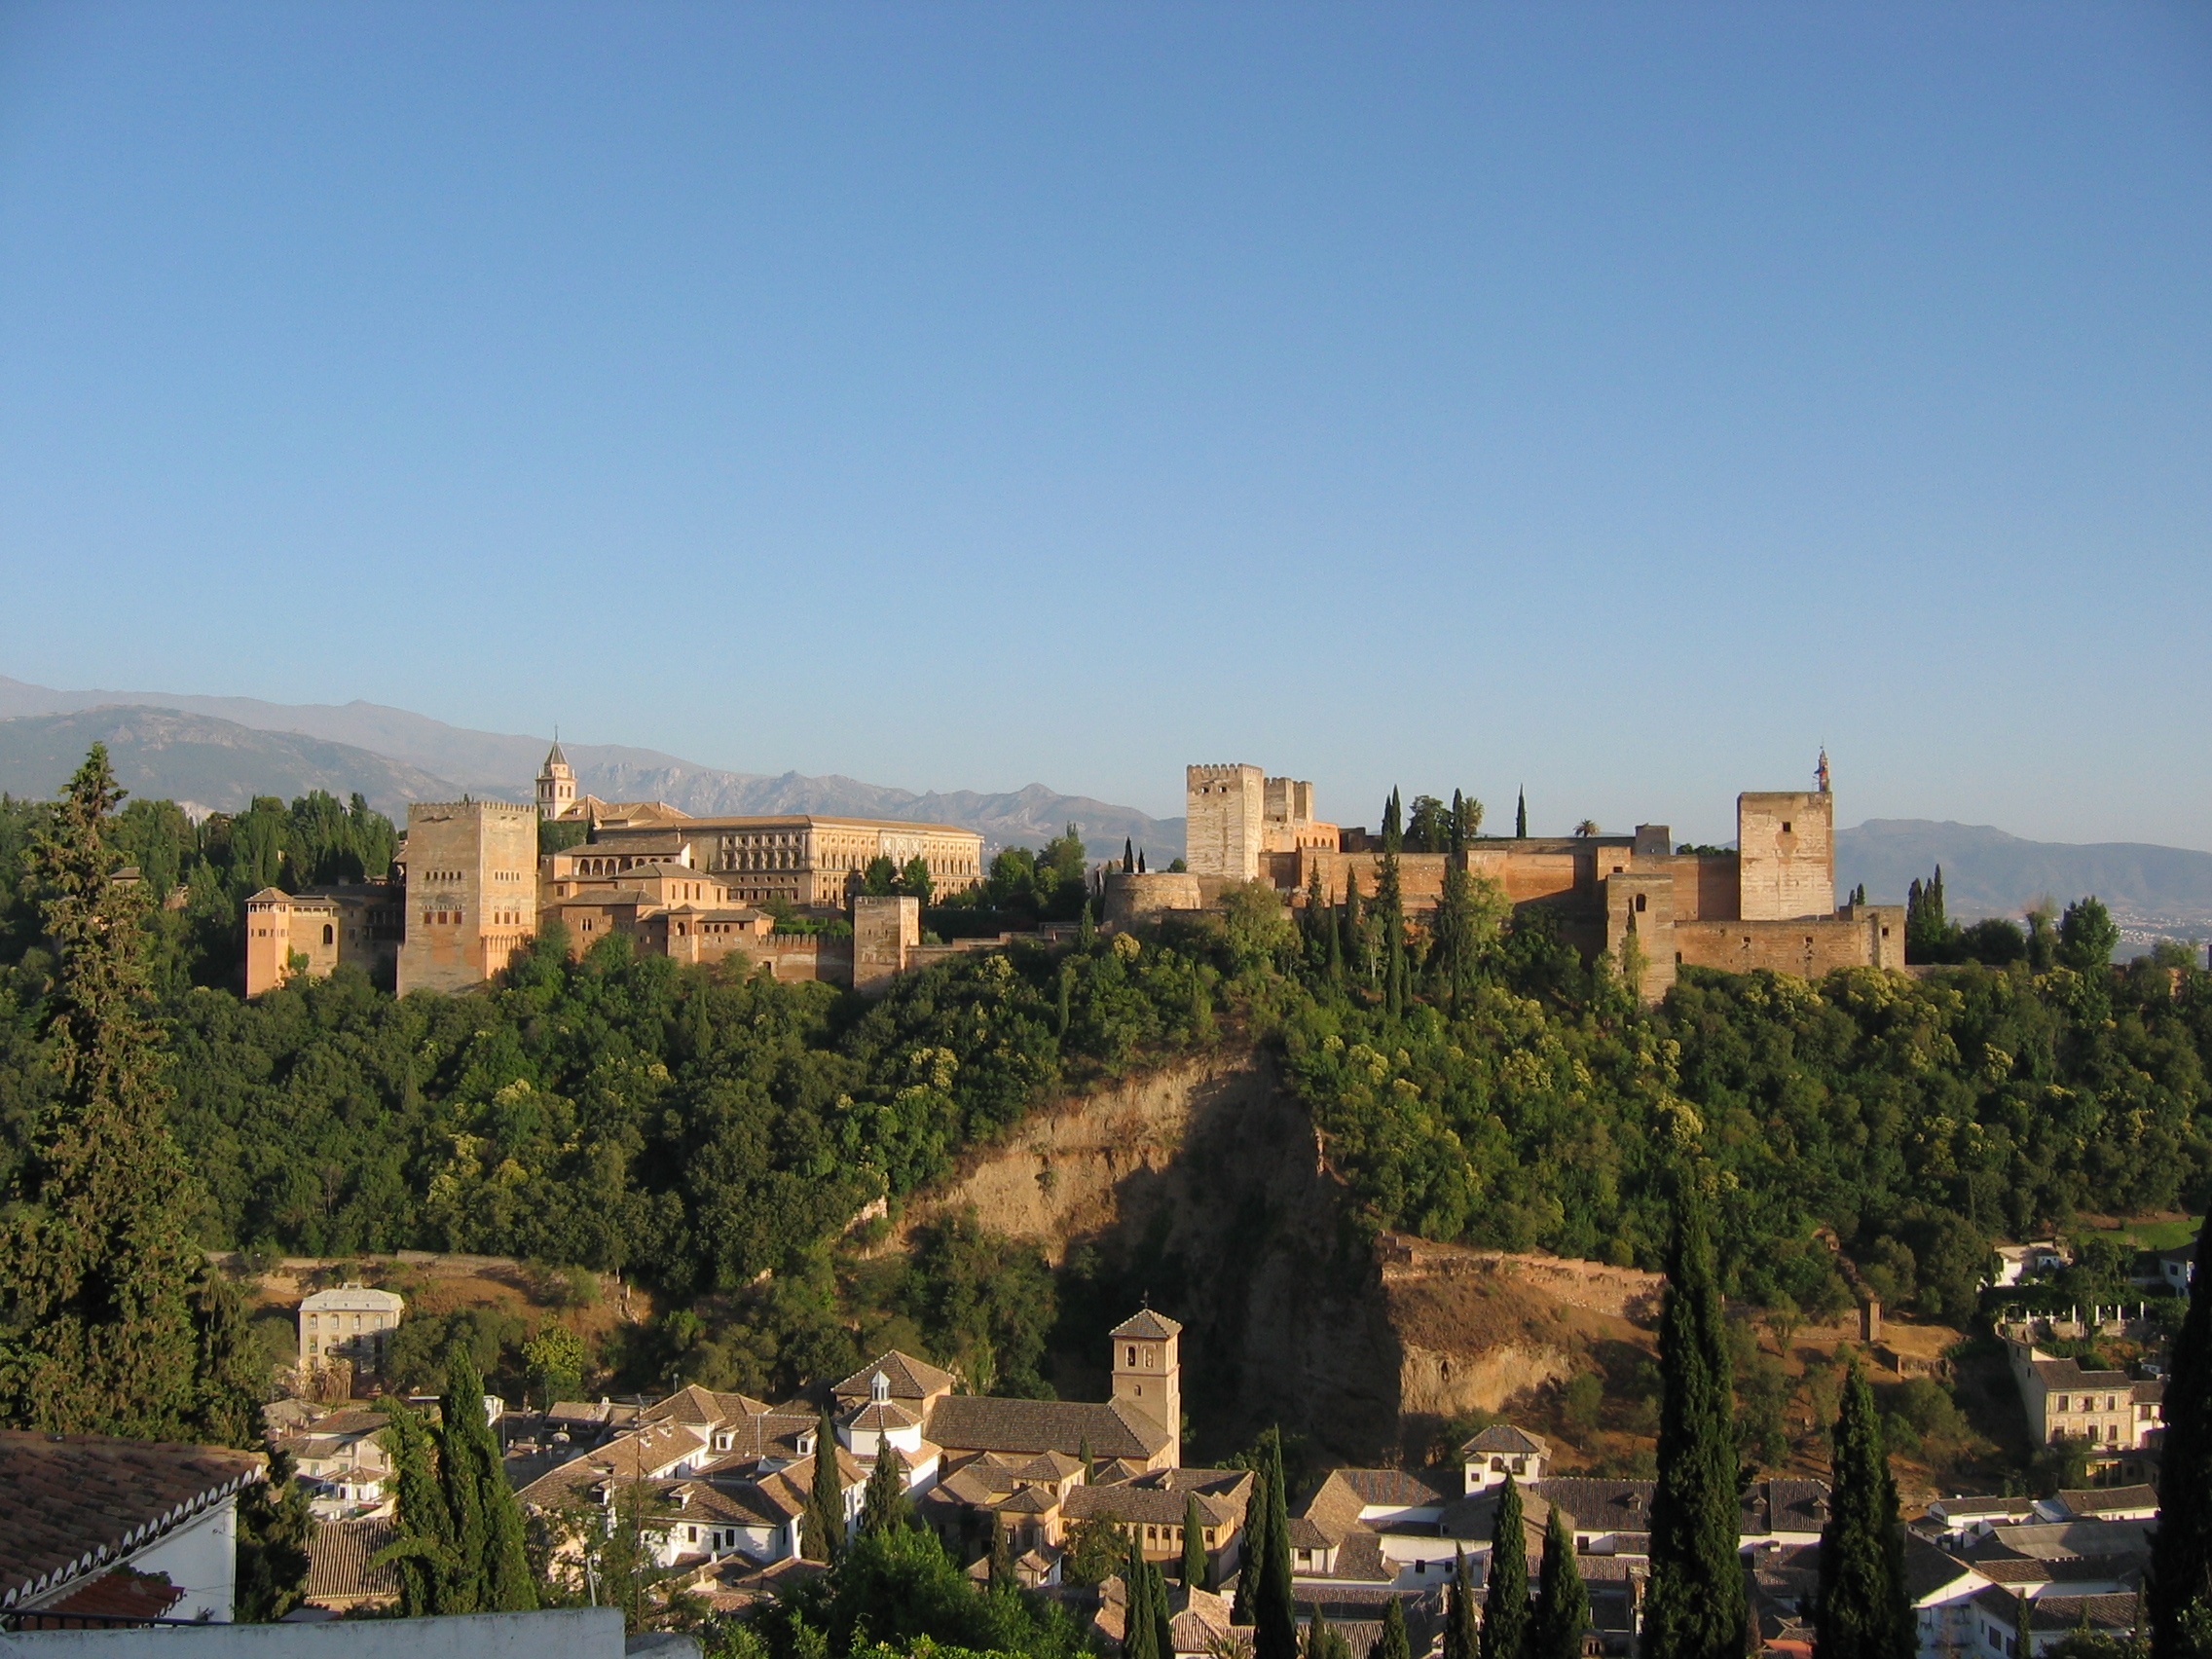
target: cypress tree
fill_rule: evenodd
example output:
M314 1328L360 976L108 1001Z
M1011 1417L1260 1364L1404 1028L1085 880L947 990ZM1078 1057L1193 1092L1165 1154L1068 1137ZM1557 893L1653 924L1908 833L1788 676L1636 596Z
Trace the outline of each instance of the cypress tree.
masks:
M1088 1485L1095 1484L1095 1461L1090 1442L1087 1434L1080 1438L1078 1459L1083 1466L1084 1484Z
M1139 873L1147 872L1146 857L1144 851L1140 849L1137 856L1137 869Z
M1385 1012L1393 1020L1404 1013L1407 966L1402 892L1398 854L1385 850L1381 862L1375 909L1382 936L1383 984Z
M1343 911L1343 956L1346 965L1356 970L1364 967L1363 923L1356 869L1348 865L1345 868L1346 890Z
M26 868L44 894L41 920L58 959L44 1030L58 1085L32 1115L0 1214L0 1427L175 1440L194 1437L204 1402L190 1292L204 1260L191 1235L196 1186L168 1129L163 1037L151 1016L143 926L150 901L146 884L119 885L110 879L118 861L106 841L106 822L122 799L103 746L94 745L29 845Z
M1258 1603L1255 1611L1253 1659L1298 1659L1298 1640L1288 1534L1288 1519L1279 1436L1272 1431L1267 1450L1268 1475L1266 1554L1261 1564Z
M1350 1659L1349 1643L1329 1623L1322 1605L1316 1601L1309 1621L1306 1649L1307 1659Z
M1848 1369L1833 1440L1831 1511L1820 1546L1815 1659L1910 1659L1916 1646L1902 1572L1902 1544L1896 1489L1887 1459L1882 1430L1868 1382L1855 1360Z
M1015 1579L1015 1560L1013 1550L1013 1533L993 1519L990 1523L992 1533L989 1573L992 1586L1011 1585Z
M1472 1587L1463 1551L1456 1547L1455 1568L1447 1596L1446 1624L1443 1639L1442 1659L1480 1659L1480 1637L1473 1605Z
M1175 1647L1172 1630L1172 1614L1169 1603L1164 1572L1157 1566L1147 1563L1145 1567L1149 1588L1148 1592L1155 1627L1155 1645L1161 1659L1175 1659Z
M1539 1571L1539 1590L1531 1626L1529 1659L1581 1659L1583 1638L1590 1622L1590 1603L1579 1569L1573 1536L1566 1527L1561 1509L1553 1504L1549 1515L1543 1558Z
M1124 1633L1123 1641L1124 1659L1173 1659L1172 1652L1161 1654L1159 1644L1159 1628L1151 1603L1151 1573L1143 1558L1136 1529L1132 1527L1124 1571Z
M2159 1522L2153 1540L2148 1601L2153 1659L2192 1659L2197 1648L2191 1626L2200 1629L2212 1614L2212 1270L2208 1270L2207 1284L2195 1287L2172 1350L2171 1373L2164 1391ZM2198 1264L2212 1262L2212 1215L2208 1216L2196 1242Z
M1133 839L1125 838L1123 866L1124 873L1133 873L1136 868L1136 859L1133 844Z
M841 1479L837 1467L837 1441L829 1407L823 1407L819 1422L809 1503L802 1520L802 1552L807 1559L825 1563L835 1562L845 1542Z
M266 1353L248 1326L245 1301L227 1276L210 1263L203 1266L190 1300L198 1352L196 1395L192 1416L192 1435L200 1441L257 1451L265 1445L258 1407L259 1376L267 1367Z
M400 1588L400 1612L407 1617L420 1617L455 1610L447 1605L446 1585L454 1555L452 1522L437 1478L430 1436L420 1415L400 1401L387 1398L383 1407L391 1420L383 1433L392 1468L396 1500L395 1540L375 1558L378 1565L389 1564L395 1567Z
M1233 1625L1256 1626L1262 1563L1267 1555L1267 1524L1269 1508L1267 1464L1264 1455L1253 1472L1253 1482L1248 1495L1240 1544L1240 1562L1232 1609Z
M1660 1330L1662 1395L1657 1479L1651 1520L1649 1590L1646 1594L1643 1652L1647 1659L1742 1659L1748 1610L1737 1549L1739 1510L1730 1363L1705 1198L1693 1169L1677 1173L1675 1215Z
M452 1519L456 1560L452 1580L453 1611L517 1611L536 1608L535 1581L529 1567L522 1518L485 1410L482 1380L466 1347L457 1341L447 1357L447 1389L442 1399L438 1441L440 1485Z
M903 1456L896 1447L885 1439L880 1442L876 1461L864 1493L861 1533L872 1536L902 1530L905 1524L909 1508L906 1493Z
M1382 827L1382 849L1386 854L1402 852L1403 848L1403 816L1399 790L1394 787L1384 805Z
M1411 1659L1409 1640L1401 1599L1394 1595L1385 1602L1381 1630L1370 1659Z
M1208 1558L1203 1535L1204 1520L1195 1492L1187 1494L1182 1528L1183 1541L1181 1567L1181 1581L1186 1589L1201 1589L1205 1587L1208 1575Z
M1516 1482L1508 1475L1501 1491L1493 1530L1481 1630L1480 1659L1522 1659L1530 1630L1530 1604L1523 1500Z
M287 1451L272 1450L268 1477L242 1493L237 1509L235 1619L248 1624L278 1621L300 1602L310 1565L308 1547L314 1526L307 1495L294 1477L294 1463Z
M1519 792L1517 801L1515 836L1524 839L1528 837L1528 820L1525 788Z

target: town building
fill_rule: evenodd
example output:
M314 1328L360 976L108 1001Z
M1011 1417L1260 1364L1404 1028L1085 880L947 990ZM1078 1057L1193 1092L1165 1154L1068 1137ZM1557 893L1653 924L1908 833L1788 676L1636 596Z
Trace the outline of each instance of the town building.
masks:
M358 966L379 988L391 989L404 927L405 891L395 883L308 887L295 895L269 886L245 901L245 993L250 999L284 983L296 975L316 978L327 977L342 962Z
M350 1281L341 1287L313 1293L302 1300L298 1314L298 1367L303 1376L344 1362L355 1382L381 1378L389 1346L404 1311L404 1299L397 1294Z
M2084 1370L2075 1358L2050 1356L2016 1335L2005 1336L2008 1355L2028 1420L2031 1439L2041 1445L2067 1439L2083 1443L2089 1451L2092 1468L2103 1468L2124 1480L2144 1480L2148 1468L2144 1458L2125 1456L2153 1450L2162 1429L2163 1382L2154 1379L2132 1377L2121 1371Z
M308 1493L311 1513L319 1521L336 1522L391 1515L396 1499L385 1485L393 1468L381 1435L390 1420L381 1409L343 1408L317 1417L298 1428L269 1436L273 1449L284 1451L293 1458L296 1479Z
M1666 825L1641 825L1631 835L1477 837L1463 853L1403 852L1397 861L1408 910L1418 918L1438 903L1448 863L1493 882L1518 915L1540 909L1588 959L1603 951L1641 961L1640 989L1648 1000L1665 995L1680 966L1775 971L1815 977L1840 967L1903 967L1902 906L1836 904L1833 798L1825 754L1812 792L1749 792L1737 796L1737 849L1719 852L1677 849ZM1373 838L1315 819L1310 785L1267 778L1257 766L1207 764L1186 768L1188 875L1107 875L1107 921L1121 926L1169 910L1212 903L1227 881L1265 882L1297 905L1317 891L1323 903L1340 903L1353 883L1364 898L1374 898L1383 854Z
M0 1613L12 1614L17 1629L54 1629L129 1620L229 1622L234 1612L238 1500L246 1488L266 1477L265 1459L256 1454L222 1448L95 1436L0 1431Z

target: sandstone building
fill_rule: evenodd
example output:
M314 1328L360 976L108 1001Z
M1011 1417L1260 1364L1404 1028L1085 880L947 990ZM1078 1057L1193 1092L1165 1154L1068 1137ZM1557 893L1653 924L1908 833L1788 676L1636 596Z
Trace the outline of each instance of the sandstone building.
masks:
M1825 755L1812 792L1749 792L1737 797L1738 850L1697 853L1676 849L1667 826L1641 825L1633 834L1552 837L1477 837L1460 857L1467 870L1495 882L1517 914L1541 909L1587 957L1610 950L1618 961L1631 946L1641 964L1641 992L1656 1000L1674 983L1677 966L1775 970L1814 978L1840 966L1903 967L1903 906L1836 904L1833 800ZM1123 924L1150 915L1212 903L1224 881L1265 881L1295 903L1306 903L1317 875L1323 903L1341 903L1349 883L1372 900L1383 855L1314 817L1310 785L1267 777L1251 765L1196 765L1187 769L1189 876L1108 875L1108 921ZM1451 853L1399 854L1400 878L1408 908L1417 915L1435 906Z
M388 988L392 985L404 924L404 891L395 884L378 884L311 887L294 896L271 886L252 895L245 903L245 990L251 998L285 982L295 972L310 977L325 977L342 962L360 966L374 983Z
M405 898L405 936L398 954L397 990L403 995L415 989L461 990L483 981L505 968L537 932L537 811L529 805L465 799L458 802L410 804L406 841L399 863Z

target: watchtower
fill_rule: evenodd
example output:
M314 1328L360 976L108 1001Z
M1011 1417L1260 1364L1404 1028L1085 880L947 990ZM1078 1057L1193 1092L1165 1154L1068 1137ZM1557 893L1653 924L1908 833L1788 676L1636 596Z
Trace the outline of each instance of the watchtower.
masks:
M1112 1401L1140 1411L1168 1431L1176 1448L1174 1466L1180 1467L1181 1416L1179 1371L1179 1322L1146 1309L1112 1330Z
M1265 776L1260 767L1244 764L1210 764L1187 766L1187 862L1191 873L1247 881L1258 878L1265 832Z

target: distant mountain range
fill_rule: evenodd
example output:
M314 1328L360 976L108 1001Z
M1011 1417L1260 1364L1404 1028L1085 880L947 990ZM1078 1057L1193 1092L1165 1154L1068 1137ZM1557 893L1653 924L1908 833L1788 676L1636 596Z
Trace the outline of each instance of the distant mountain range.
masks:
M0 677L0 791L44 797L60 787L92 741L106 741L124 785L139 794L173 797L216 810L240 810L257 793L290 798L317 787L343 797L356 791L380 810L402 821L409 800L453 798L464 793L492 798L530 800L550 738L461 729L407 711L359 701L344 705L279 705L252 699L98 690L63 691ZM1120 852L1125 838L1138 842L1162 866L1184 849L1184 823L1033 784L1015 793L913 793L838 776L766 775L720 771L643 748L563 742L582 790L609 800L662 799L695 816L786 813L840 814L912 822L942 822L974 830L991 846L1040 845L1074 822L1094 857Z
M2018 916L2046 896L2062 905L2083 895L2096 895L2120 918L2144 934L2203 935L2212 924L2212 853L2137 843L2068 844L2028 841L1991 827L1920 820L1872 820L1837 834L1837 885L1842 893L1862 882L1873 900L1901 902L1913 878L1926 880L1939 864L1943 871L1947 912L1954 920L1993 915Z

